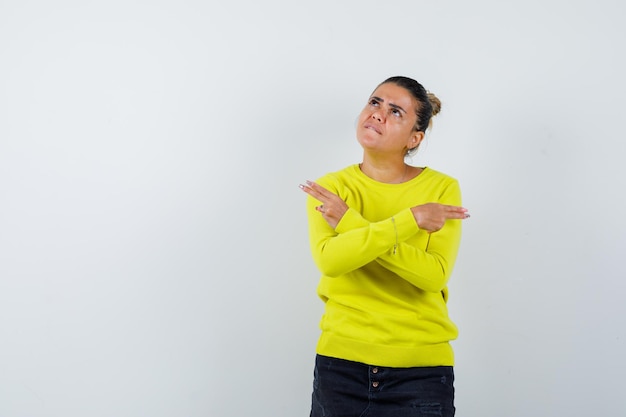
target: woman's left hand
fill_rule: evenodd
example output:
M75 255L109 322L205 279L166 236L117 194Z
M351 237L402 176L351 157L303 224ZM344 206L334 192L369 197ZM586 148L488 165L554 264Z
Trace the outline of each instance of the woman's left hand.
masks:
M333 229L335 229L337 225L348 209L347 205L340 197L321 186L311 181L306 181L306 185L300 185L299 187L305 192L315 199L320 201L322 204L316 207L316 209Z

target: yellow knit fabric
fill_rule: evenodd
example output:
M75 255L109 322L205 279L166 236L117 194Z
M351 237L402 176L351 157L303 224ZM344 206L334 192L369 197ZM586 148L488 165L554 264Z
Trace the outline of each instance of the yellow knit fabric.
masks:
M416 178L401 184L387 184L378 182L364 175L356 164L337 172L325 175L316 182L338 195L348 204L349 208L334 231L314 208L321 203L309 196L307 202L311 251L315 262L322 274L318 288L318 295L325 303L325 310L320 325L322 331L317 347L317 354L374 365L391 367L450 366L454 364L453 352L449 342L457 337L457 329L447 315L447 283L452 271L460 243L461 220L448 220L441 230L431 234L419 229L409 208L431 202L461 206L461 195L458 183L455 179L426 167Z

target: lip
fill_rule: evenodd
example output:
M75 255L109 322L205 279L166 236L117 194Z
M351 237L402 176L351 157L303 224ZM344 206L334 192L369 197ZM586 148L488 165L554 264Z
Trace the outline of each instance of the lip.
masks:
M381 134L383 134L382 133L379 127L371 123L366 123L362 126L366 129L370 129L375 131L376 133Z

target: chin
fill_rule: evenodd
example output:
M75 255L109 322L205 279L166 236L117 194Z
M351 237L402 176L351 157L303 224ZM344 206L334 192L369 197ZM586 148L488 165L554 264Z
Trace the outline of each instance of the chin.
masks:
M356 136L358 142L365 148L367 144L374 145L380 143L380 135L373 131L368 129L363 129L357 132Z

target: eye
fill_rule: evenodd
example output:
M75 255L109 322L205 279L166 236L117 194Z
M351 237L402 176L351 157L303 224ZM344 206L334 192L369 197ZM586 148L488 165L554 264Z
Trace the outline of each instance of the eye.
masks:
M372 106L376 106L375 107L379 106L379 101L373 98L371 99L370 99L368 104Z
M392 114L397 117L402 117L402 115L400 111L401 110L395 109L392 108L390 111L391 113Z

